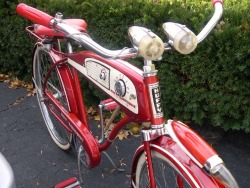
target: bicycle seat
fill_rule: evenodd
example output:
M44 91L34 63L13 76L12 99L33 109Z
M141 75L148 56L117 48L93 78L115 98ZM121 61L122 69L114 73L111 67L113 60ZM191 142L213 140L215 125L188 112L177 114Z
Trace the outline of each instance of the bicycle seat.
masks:
M35 24L34 29L34 33L38 35L47 36L58 36L65 37L65 34L61 33L62 32L57 32L53 29L49 28L39 24ZM84 20L80 19L64 19L63 22L64 23L73 27L81 32L86 32L87 24Z

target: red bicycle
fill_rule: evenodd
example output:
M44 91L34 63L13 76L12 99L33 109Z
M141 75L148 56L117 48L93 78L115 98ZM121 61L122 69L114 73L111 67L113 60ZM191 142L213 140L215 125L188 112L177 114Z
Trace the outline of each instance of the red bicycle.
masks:
M223 11L222 0L213 0L214 14L212 18L197 36L184 25L168 22L163 24L163 29L169 40L165 43L155 34L150 30L142 27L134 26L129 28L129 34L133 47L119 50L110 50L103 47L91 39L86 30L87 24L83 19L64 19L62 14L58 13L53 17L41 11L21 3L17 7L17 13L36 23L26 28L29 34L36 38L33 56L33 79L37 92L37 98L45 123L54 142L63 150L69 150L72 145L78 150L78 162L80 178L82 184L81 170L96 167L100 162L100 154L106 150L112 143L121 129L130 122L147 122L151 125L141 130L142 143L135 152L132 165L131 177L131 187L205 187L209 188L218 187L238 187L237 183L214 149L184 123L172 120L164 121L161 102L159 82L153 61L160 60L163 52L174 49L183 54L190 54L202 40L209 34L221 17ZM87 120L82 91L79 82L79 73L108 96L107 100L101 101L99 106L101 121L101 137L98 141L92 132ZM105 139L104 133L121 109L126 115L117 124ZM144 65L142 71L125 60L138 56L144 57ZM114 110L109 122L104 125L102 115L103 110ZM85 48L80 51L73 51L73 42Z

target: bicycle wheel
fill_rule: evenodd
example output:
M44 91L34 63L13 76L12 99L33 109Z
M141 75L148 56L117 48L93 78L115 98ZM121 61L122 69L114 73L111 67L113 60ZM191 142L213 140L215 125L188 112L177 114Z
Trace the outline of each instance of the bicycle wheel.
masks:
M50 102L50 101L45 99L42 88L48 71L53 64L53 60L48 52L42 47L38 46L34 54L33 63L33 74L34 80L37 90L37 97L41 112L46 125L51 136L54 142L63 150L67 150L71 148L72 136L54 116L51 111L57 114L56 110ZM67 98L65 94L66 93L57 68L52 71L50 76L45 87L47 92L48 90L58 101L65 109L69 111L69 104Z
M199 187L199 184L195 179L183 165L176 160L172 160L173 158L169 154L168 158L162 154L157 151L153 150L151 150L152 160L154 171L156 186L158 188L182 188ZM142 153L137 163L136 168L136 172L135 183L137 188L141 188L150 187L148 176L148 172L144 153Z

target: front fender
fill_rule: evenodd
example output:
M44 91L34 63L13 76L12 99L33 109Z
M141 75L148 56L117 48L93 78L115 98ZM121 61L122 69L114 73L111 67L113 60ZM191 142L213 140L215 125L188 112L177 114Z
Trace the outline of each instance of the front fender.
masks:
M179 146L173 139L167 136L162 136L151 142L150 145L151 151L154 151L159 153L165 157L174 164L177 164L178 168L178 170L186 176L190 178L195 182L193 186L196 187L208 187L210 188L221 187L215 180L206 174L206 172L195 163L192 160ZM139 146L134 155L132 166L132 171L131 173L132 177L131 178L134 183L135 182L136 170L138 161L142 154L143 156L144 154L144 148L143 144ZM132 183L131 187L133 187L133 183Z

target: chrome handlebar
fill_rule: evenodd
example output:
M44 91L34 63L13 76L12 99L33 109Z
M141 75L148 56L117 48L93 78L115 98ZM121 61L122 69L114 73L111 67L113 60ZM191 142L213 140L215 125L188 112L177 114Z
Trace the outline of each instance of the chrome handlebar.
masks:
M222 3L218 2L214 5L215 10L213 16L210 20L202 30L197 36L198 43L202 42L212 30L216 25L218 23L222 16L223 11L223 7Z
M106 58L114 58L112 59L119 58L123 59L126 58L132 58L137 56L138 54L138 49L136 48L126 48L119 50L110 50L100 45L90 38L87 34L83 33L71 26L64 23L59 19L56 16L55 18L50 20L50 24L49 25L57 31L64 33L64 34L70 38L71 38L76 41L89 50L93 51L99 55ZM223 1L219 0L214 2L214 13L211 19L210 20L197 36L197 43L199 43L203 41L216 25L219 21L221 18L223 11L223 7L222 2ZM165 51L168 51L172 49L171 45L167 44L169 43L164 43Z
M152 35L150 30L146 30L142 28L135 28L135 32L131 32L133 36L130 36L135 42L134 48L126 48L119 50L110 50L103 47L90 38L86 33L82 33L78 30L71 26L64 23L62 19L62 14L57 14L54 18L51 16L41 11L22 3L17 6L17 12L21 15L36 23L55 29L56 31L64 33L68 37L78 42L83 46L89 50L93 51L99 55L108 58L132 58L140 55L149 60L156 60L160 59L161 54L164 50L167 51L173 48L173 44L167 42L163 44L163 43L157 35ZM222 0L211 0L215 8L214 14L208 23L197 36L198 37L194 36L194 44L196 48L197 43L200 43L208 35L218 22L221 18L223 9L222 6ZM179 52L187 53L191 53L193 49L184 52L184 51L179 50L184 47L188 49L192 44L192 43L185 42L188 37L190 37L188 30L184 29L186 33L186 37L182 33L182 38L176 38L174 48L177 47ZM171 27L163 29L168 36L168 30L171 34L173 29L170 25ZM142 39L143 36L144 38L139 46L137 39ZM142 36L137 36L137 33L142 33ZM174 34L172 38L175 39L175 33ZM137 48L141 45L141 49ZM158 38L157 40L154 39Z
M126 48L119 50L110 50L103 47L90 38L88 35L81 32L73 27L62 22L58 22L54 19L52 19L50 24L52 25L55 30L63 33L70 38L76 41L83 46L89 50L91 50L95 52L99 55L106 58L132 58L136 56L137 55L137 51L133 48Z

